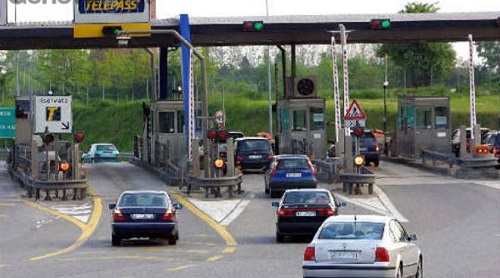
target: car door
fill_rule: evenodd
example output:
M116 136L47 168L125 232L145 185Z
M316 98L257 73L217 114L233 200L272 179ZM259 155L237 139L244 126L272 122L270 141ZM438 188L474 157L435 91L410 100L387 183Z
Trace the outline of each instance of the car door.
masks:
M394 239L395 247L395 252L399 254L403 263L403 269L405 276L409 274L413 274L416 272L418 260L418 247L413 243L409 241L407 232L398 220L395 219L390 222L389 227Z

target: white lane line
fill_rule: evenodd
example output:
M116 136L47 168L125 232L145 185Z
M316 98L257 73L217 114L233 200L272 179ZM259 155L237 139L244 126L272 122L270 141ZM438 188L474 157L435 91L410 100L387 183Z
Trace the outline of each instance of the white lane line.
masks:
M378 186L374 186L374 192L378 197L384 206L390 211L393 216L401 222L408 222L408 220L398 211L394 205L387 196Z
M388 215L388 212L389 213L378 199L377 197L373 197L368 199L360 199L358 200L346 197L347 196L340 195L336 195L337 198L343 201L351 203L356 206L358 206L367 209L383 215Z
M225 218L219 223L222 225L227 226L241 214L250 201L248 200L243 200L237 204L229 214L227 214Z

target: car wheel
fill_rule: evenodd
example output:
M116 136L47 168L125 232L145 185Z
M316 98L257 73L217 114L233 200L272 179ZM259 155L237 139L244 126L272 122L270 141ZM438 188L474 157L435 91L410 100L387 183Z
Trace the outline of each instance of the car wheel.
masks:
M284 242L284 235L278 232L276 232L276 240L279 244L280 243Z
M422 258L419 258L418 264L417 267L417 271L415 275L415 278L422 278L423 276L423 265Z
M171 235L168 239L168 244L171 245L176 245L177 241L177 236L175 235Z
M120 246L121 242L121 238L118 237L114 235L112 235L112 246Z
M379 160L378 159L374 161L375 168L376 167L380 166L379 165Z

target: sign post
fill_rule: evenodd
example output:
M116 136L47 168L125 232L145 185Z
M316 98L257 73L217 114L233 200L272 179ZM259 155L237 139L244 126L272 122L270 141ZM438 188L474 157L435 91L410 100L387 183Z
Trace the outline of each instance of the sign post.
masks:
M72 100L71 96L35 96L35 133L71 133L73 125L71 105Z

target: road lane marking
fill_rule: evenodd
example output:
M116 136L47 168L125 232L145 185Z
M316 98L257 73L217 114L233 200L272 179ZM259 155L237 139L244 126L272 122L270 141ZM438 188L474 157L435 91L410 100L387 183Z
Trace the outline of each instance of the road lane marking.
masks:
M99 197L93 197L93 210L89 222L85 224L74 218L63 214L58 211L53 210L42 206L34 202L24 199L22 201L27 204L41 210L45 211L49 213L60 217L66 220L80 228L82 232L80 236L73 244L66 248L50 253L30 258L29 261L36 261L60 255L67 253L74 250L78 248L86 242L94 232L96 229L102 214L102 199Z
M213 219L194 205L189 201L179 194L173 194L173 197L180 203L194 214L204 221L218 233L224 240L227 245L232 246L236 246L237 244L236 240L233 237L222 225L220 225Z

